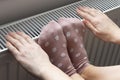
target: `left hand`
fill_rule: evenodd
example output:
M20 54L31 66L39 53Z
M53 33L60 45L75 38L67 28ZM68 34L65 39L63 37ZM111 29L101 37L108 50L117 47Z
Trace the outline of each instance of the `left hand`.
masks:
M41 70L45 67L50 67L48 66L52 64L50 63L48 55L44 52L42 48L38 45L27 35L22 32L12 32L10 33L6 36L7 41L6 44L7 48L11 51L13 55L16 59L16 60L20 62L24 68L25 68L30 72L36 75L36 76L40 76L41 72Z

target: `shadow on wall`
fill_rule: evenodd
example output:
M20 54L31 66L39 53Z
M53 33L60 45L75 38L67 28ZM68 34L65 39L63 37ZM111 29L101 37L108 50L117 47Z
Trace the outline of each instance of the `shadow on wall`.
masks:
M67 4L69 4L76 1L80 1L78 0L0 0L0 25L8 23L14 21L24 18L37 14L38 14L45 11L53 9L58 7L63 6Z

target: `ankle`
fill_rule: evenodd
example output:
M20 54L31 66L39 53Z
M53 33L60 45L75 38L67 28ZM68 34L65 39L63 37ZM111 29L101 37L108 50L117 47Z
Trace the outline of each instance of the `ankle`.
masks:
M81 74L81 75L85 80L92 79L90 78L94 76L93 72L95 68L96 67L90 64L87 64L89 65L85 67Z
M76 73L72 75L71 76L72 80L86 80L84 78L77 73Z

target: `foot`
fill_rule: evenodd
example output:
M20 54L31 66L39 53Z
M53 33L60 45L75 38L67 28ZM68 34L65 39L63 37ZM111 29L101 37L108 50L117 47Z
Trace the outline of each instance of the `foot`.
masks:
M53 21L52 21L48 23L43 29L38 40L38 44L45 50L49 57L51 62L56 66L62 70L64 72L70 76L76 72L74 68L68 55L66 44L66 39L63 33L62 28L57 22Z
M70 58L72 62L74 67L76 68L78 73L81 73L89 61L88 62L88 57L86 51L84 47L83 41L83 37L85 33L85 28L82 22L79 20L75 18L61 18L63 19L59 19L58 23L62 26L64 34L66 38L67 42L67 46Z

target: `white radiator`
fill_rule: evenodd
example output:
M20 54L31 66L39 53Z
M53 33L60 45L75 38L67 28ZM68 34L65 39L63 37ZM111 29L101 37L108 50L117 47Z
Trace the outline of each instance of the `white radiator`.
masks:
M0 80L37 80L37 79L26 72L14 59L10 54L5 46L5 41L6 41L4 37L8 32L13 31L23 31L34 39L37 39L42 28L45 25L50 21L52 20L56 20L61 17L75 17L81 19L79 16L77 16L75 9L79 6L86 6L93 7L99 9L105 13L114 21L120 26L120 15L119 17L120 11L120 0L84 0L82 1L76 2L72 4L59 8L36 15L29 18L28 18L18 21L8 24L0 26ZM119 64L120 58L120 46L115 44L109 43L104 42L95 37L91 32L87 31L85 38L85 47L88 53L89 59L92 64L102 66L108 65L112 65Z

